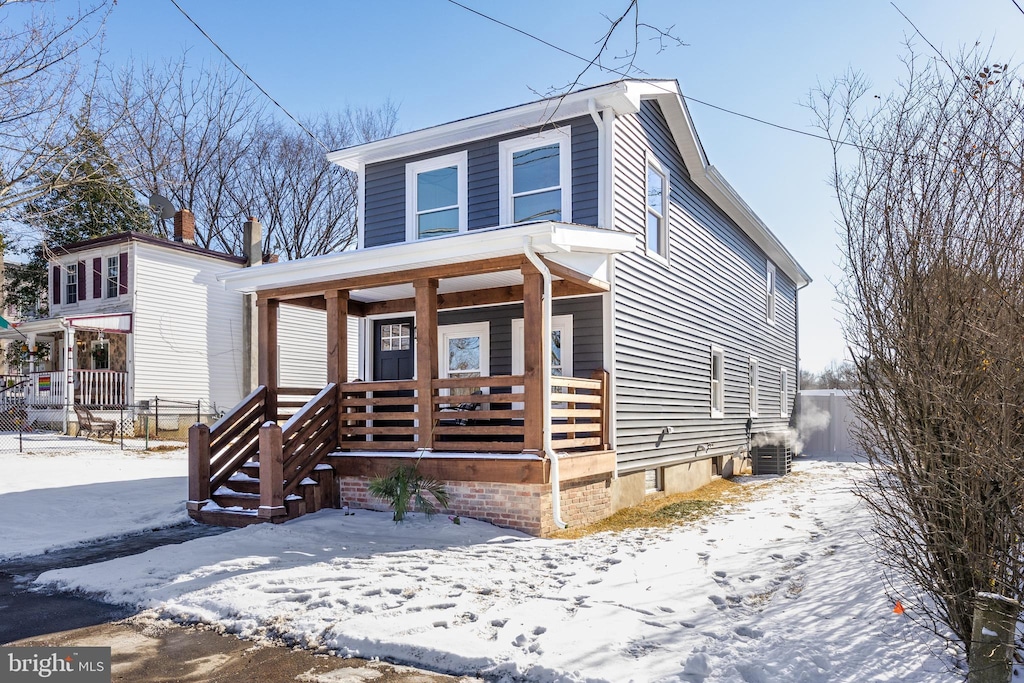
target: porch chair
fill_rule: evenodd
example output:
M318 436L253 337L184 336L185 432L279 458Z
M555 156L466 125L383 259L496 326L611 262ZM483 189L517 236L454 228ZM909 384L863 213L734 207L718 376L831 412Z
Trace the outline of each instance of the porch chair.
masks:
M480 403L472 402L465 402L455 405L448 405L440 407L440 412L469 412L479 410L481 405ZM437 422L441 426L467 426L470 421L466 418L456 418L454 419L442 419ZM482 395L482 391L478 390L472 393L473 396Z
M116 422L112 420L107 420L96 418L87 407L80 404L75 404L74 408L78 421L79 426L76 438L83 433L92 434L99 438L106 432L109 432L111 442L113 442Z

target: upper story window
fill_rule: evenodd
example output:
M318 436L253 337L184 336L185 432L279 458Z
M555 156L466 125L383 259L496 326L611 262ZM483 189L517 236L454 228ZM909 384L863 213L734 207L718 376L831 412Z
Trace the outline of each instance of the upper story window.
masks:
M724 417L725 408L724 403L724 350L716 346L711 346L711 380L710 384L711 406L711 418L717 418Z
M668 260L668 201L669 177L655 157L648 157L647 163L646 188L646 246L648 253L657 255Z
M499 202L500 220L502 225L545 220L571 222L571 130L567 127L500 142Z
M73 264L63 268L65 275L65 304L69 305L78 303L78 271L77 264Z
M467 231L467 152L461 152L407 164L406 169L407 240L411 241Z
M115 298L119 295L120 273L120 261L119 256L109 256L106 260L105 295L106 298Z
M766 279L766 321L770 324L775 324L776 302L776 295L777 291L776 280L776 269L773 263L767 260Z

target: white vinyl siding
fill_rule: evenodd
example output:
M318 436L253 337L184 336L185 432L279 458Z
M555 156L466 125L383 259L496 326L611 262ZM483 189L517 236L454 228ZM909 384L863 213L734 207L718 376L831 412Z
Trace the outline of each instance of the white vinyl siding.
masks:
M184 401L204 400L213 403L218 410L230 410L242 397L242 294L226 290L216 278L218 274L241 266L220 259L201 257L178 250L136 242L129 252L129 285L135 292L134 341L134 400L151 400L155 397Z
M279 308L278 334L279 366L279 382L282 387L323 388L327 383L326 344L326 312L315 309L289 305L282 303ZM349 319L349 336L353 334L354 320Z

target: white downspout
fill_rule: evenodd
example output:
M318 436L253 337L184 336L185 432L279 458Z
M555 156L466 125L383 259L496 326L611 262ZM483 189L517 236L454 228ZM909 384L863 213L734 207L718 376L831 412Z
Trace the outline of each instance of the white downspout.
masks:
M605 122L599 113L594 98L589 98L587 104L588 110L597 128L599 144L598 147L598 176L600 180L598 184L598 227L607 227L608 217L606 214L606 204L604 195L606 190L603 180L607 171L607 160L606 151L601 143L605 136Z
M545 351L542 355L543 431L543 450L550 463L552 494L552 507L553 521L558 528L565 529L568 525L561 519L559 463L558 457L553 449L551 439L551 359L550 346L552 282L550 271L534 250L531 236L524 236L524 252L527 258L541 274L543 279L542 324L541 333Z

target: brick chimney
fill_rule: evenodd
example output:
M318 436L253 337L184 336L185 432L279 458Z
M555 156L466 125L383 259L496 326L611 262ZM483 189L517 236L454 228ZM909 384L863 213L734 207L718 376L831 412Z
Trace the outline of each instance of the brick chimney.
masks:
M186 244L195 244L195 221L194 214L189 210L183 209L176 212L174 216L174 232L173 237L174 241Z

